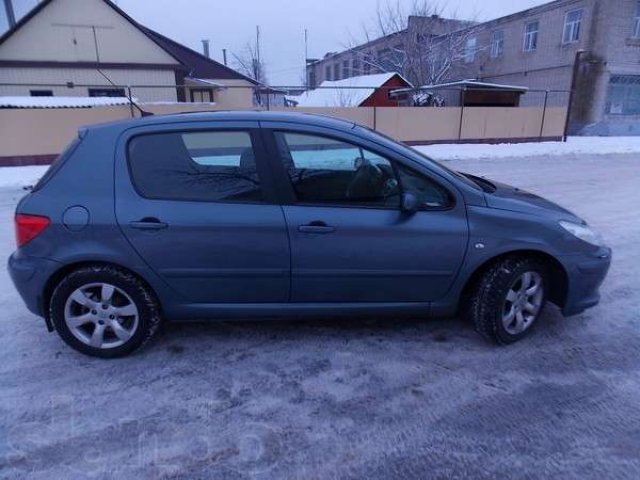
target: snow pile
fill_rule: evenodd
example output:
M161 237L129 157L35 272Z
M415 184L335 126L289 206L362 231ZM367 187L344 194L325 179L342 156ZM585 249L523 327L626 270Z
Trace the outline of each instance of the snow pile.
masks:
M0 168L0 188L19 188L34 185L44 174L48 168L48 166L22 166L20 167L4 167Z
M595 155L618 154L640 153L640 137L569 137L567 142L554 142L507 144L445 144L418 146L414 148L432 158L450 160L459 159L499 158L565 155L573 154L577 155L586 154Z
M395 73L381 73L383 74L368 75L353 77L337 81L325 81L321 83L319 88L305 92L298 96L287 96L289 100L296 102L298 107L357 107L361 104L375 92L375 89L382 86L397 74Z

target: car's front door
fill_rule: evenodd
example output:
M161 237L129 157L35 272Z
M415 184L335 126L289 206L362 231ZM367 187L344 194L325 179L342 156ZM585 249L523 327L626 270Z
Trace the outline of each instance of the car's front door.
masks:
M118 152L116 182L116 213L119 224L126 237L144 261L189 303L259 303L288 301L290 285L290 256L288 235L281 207L271 201L267 169L257 122L233 124L214 122L201 125L184 123L158 131L157 127L134 131L122 140Z
M344 138L274 128L266 137L273 150L270 156L276 165L282 165L281 176L287 179L282 183L291 189L291 202L283 207L288 227L292 254L292 302L429 302L443 297L451 285L462 263L468 240L468 226L464 205L453 187L441 179L437 181L395 160L389 155L380 153ZM418 198L420 208L412 214L401 211L400 204L402 192L411 192Z

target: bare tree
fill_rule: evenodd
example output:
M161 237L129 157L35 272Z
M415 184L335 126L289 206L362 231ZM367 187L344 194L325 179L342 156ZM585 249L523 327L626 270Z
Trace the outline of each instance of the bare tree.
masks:
M260 54L259 45L257 42L248 42L240 54L233 53L234 61L239 72L248 77L263 85L267 83L265 66Z
M352 47L359 63L363 65L359 73L396 72L401 74L416 86L436 84L449 79L454 75L463 75L481 48L474 39L476 35L475 22L458 20L454 18L442 19L443 10L441 4L432 0L415 0L408 10L398 0L394 3L389 0L385 3L379 3L373 27L365 27L365 45ZM382 37L386 37L373 45L367 45Z

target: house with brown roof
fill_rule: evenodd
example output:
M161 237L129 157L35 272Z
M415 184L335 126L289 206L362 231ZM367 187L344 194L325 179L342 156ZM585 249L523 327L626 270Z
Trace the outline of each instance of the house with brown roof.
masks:
M214 60L138 23L110 0L44 0L0 37L0 96L124 97L130 94L140 102L214 102L222 108L251 108L253 104L255 81Z

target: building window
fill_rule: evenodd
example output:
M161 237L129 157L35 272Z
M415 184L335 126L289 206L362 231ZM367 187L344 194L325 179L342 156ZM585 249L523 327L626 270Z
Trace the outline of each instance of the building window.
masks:
M191 102L204 103L213 103L214 99L213 90L209 89L190 89Z
M51 90L30 90L30 96L33 97L53 97L53 91Z
M606 110L608 114L617 115L640 115L640 76L624 75L613 75L610 80Z
M636 10L634 20L634 28L633 37L636 38L640 39L640 2L639 0L636 4Z
M471 63L475 61L475 57L477 44L477 37L471 37L467 39L465 47L465 63Z
M334 66L334 80L341 80L342 78L341 69L341 65L340 63L336 63Z
M570 12L566 14L563 35L563 43L566 44L578 42L580 39L581 22L582 22L583 13L582 9Z
M536 51L538 43L539 25L539 21L535 21L526 23L525 27L524 42L524 48L523 48L525 52Z
M372 55L368 53L366 54L365 54L363 63L364 75L368 75L371 73L372 67L371 65L372 61Z
M393 54L390 48L385 48L378 51L377 55L377 59L378 69L383 72L391 72L396 71L396 66L394 61Z
M360 70L360 61L358 58L354 58L352 61L352 72L353 76L357 76L360 75L361 71Z
M88 91L89 97L126 97L125 90L121 88L89 88Z
M331 65L327 65L325 68L325 80L328 81L332 80L331 73Z
M343 61L342 70L343 78L347 78L351 77L351 73L349 67L349 60L345 60Z
M492 33L491 48L491 58L497 58L502 56L504 52L504 30L499 30Z

